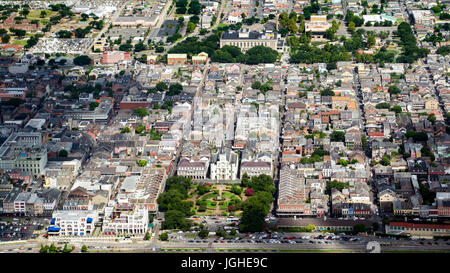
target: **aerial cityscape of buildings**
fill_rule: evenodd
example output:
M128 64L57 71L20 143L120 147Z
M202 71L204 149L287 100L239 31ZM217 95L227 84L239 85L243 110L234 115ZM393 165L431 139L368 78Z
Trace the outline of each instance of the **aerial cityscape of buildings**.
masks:
M367 243L377 241L384 250L411 250L450 251L450 221L450 1L426 0L409 1L389 0L144 0L46 0L26 1L0 0L0 242L22 241L30 245L19 249L24 252L50 252L48 245L64 242L83 242L71 250L86 252L100 247L114 249L126 245L137 250L237 248L304 249L317 248L365 252Z

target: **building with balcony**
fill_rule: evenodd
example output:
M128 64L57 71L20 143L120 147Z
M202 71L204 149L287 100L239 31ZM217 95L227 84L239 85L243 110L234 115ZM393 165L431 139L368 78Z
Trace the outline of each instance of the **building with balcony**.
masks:
M148 210L144 207L135 204L125 203L119 203L112 208L105 208L108 214L106 218L103 223L103 233L106 235L131 234L144 234L147 232L149 221L148 214Z
M82 210L60 210L54 212L52 216L48 230L48 235L73 236L78 236L91 235L95 227L95 224L98 220L98 214L96 211Z

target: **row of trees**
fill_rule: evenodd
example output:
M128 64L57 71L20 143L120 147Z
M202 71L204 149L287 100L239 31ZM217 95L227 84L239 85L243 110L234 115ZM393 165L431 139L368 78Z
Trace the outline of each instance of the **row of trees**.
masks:
M185 201L188 197L188 191L191 185L191 179L179 176L172 176L166 180L166 191L158 197L158 202L160 210L165 212L165 220L162 225L162 229L181 229L185 231L189 230L193 222L185 218L191 215L191 209L193 206L193 201Z
M220 31L207 37L199 41L198 37L190 37L179 43L171 49L170 49L168 53L185 53L191 56L204 52L208 54L213 62L217 62L228 63L237 62L249 64L270 63L274 63L278 57L278 52L270 48L263 46L256 46L250 49L244 54L239 47L233 46L224 46L219 49Z
M240 206L243 212L240 223L239 229L243 232L258 232L264 230L264 219L270 209L270 204L273 200L273 196L276 190L271 176L266 175L262 175L249 179L248 175L245 173L241 182L243 186L253 190L253 194L245 201Z
M345 51L343 47L339 45L333 45L327 44L322 48L323 49L305 44L291 49L290 63L305 63L309 64L314 63L327 63L327 68L332 69L336 67L336 62L341 61L348 61L352 58L349 53Z
M199 15L201 12L201 11L205 6L201 4L200 3L198 0L191 0L188 8L188 1L186 0L177 0L175 4L176 6L176 13L179 14L186 14L186 12L189 14Z
M273 63L277 60L278 52L268 47L262 46L256 46L250 49L244 54L241 51L239 47L226 45L221 48L216 50L211 57L211 60L215 62L230 63L236 62L250 64L269 63Z
M65 243L63 250L61 247L57 247L53 244L49 245L41 245L40 252L41 253L68 253L72 252L75 248L74 246L68 247L67 243L66 245ZM83 252L85 252L84 250ZM86 249L87 251L87 248Z
M414 34L409 24L405 22L401 22L398 27L396 33L400 38L400 44L402 47L402 54L395 60L399 63L412 63L421 58L425 57L429 52L429 50L425 48L420 48L417 46L417 42Z

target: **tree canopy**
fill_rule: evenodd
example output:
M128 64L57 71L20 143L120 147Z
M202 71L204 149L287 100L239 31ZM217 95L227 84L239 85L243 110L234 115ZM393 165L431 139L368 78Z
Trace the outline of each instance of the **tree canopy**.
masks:
M139 108L134 110L134 114L135 114L140 117L142 118L148 115L148 113L146 109L142 108Z
M398 25L396 34L400 37L400 44L402 47L402 51L401 55L397 58L396 63L412 63L418 59L426 56L429 52L429 50L425 48L418 48L416 38L409 24L405 22L403 22Z
M186 201L186 200L191 183L191 179L179 176L171 176L166 181L166 192L165 192L159 196L158 201L159 207L161 211L166 211L165 216L165 220L163 223L163 229L172 229L177 228L185 230L189 230L191 225L191 221L185 218L190 214L190 211L193 205L193 201Z
M81 66L83 66L91 64L91 59L86 55L83 55L76 57L73 59L73 63L76 65Z

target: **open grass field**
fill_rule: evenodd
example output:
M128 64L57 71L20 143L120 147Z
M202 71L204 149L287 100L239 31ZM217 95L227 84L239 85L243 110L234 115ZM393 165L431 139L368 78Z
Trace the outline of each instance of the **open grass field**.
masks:
M36 19L47 19L56 14L57 14L57 12L49 10L45 10L47 14L46 15L45 17L41 18L40 15L41 11L44 11L42 10L30 10L30 12L27 17L27 18L31 20Z
M11 43L11 44L16 45L24 46L28 43L27 42L26 40L13 40Z

